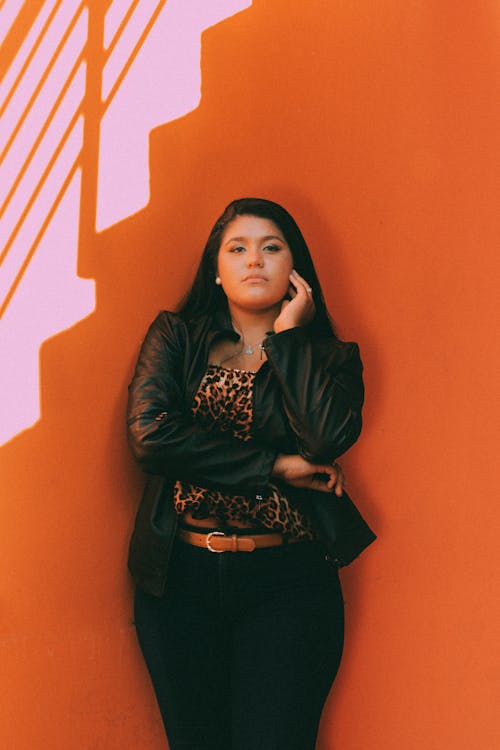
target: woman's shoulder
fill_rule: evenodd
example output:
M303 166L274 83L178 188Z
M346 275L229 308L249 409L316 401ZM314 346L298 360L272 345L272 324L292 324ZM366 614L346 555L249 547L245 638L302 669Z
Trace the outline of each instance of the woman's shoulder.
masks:
M325 337L318 340L318 350L326 356L334 356L337 361L349 361L347 360L361 361L359 344L354 341L344 341L336 337Z
M159 311L148 328L147 337L159 337L163 339L173 339L184 338L187 334L186 324L178 313L173 311L164 309Z
M151 324L148 333L155 335L159 335L163 338L184 343L189 339L197 340L205 335L213 324L212 320L207 316L194 320L187 320L178 312L164 309L159 312Z
M353 341L345 341L341 339L336 336L318 336L317 339L320 344L328 347L332 349L338 349L339 351L343 351L358 347L359 349L357 342Z
M185 324L181 316L177 312L165 309L161 309L157 314L153 320L150 327L154 327L167 330L171 329L173 330L181 327L185 327Z

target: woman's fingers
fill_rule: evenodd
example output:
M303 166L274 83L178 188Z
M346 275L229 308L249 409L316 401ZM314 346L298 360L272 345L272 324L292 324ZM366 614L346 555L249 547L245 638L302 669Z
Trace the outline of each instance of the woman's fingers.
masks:
M345 482L345 477L340 465L335 462L333 464L329 465L316 466L316 474L321 474L329 478L320 479L315 475L314 479L317 488L317 482L320 482L324 491L333 492L339 497L342 497L343 489Z
M307 488L331 494L331 489L329 489L327 484L321 479L315 476L311 477L309 482L305 485Z
M293 282L296 286L299 285L304 288L305 292L309 286L305 279L298 274L298 272L294 269L292 269L291 276L291 278Z
M327 484L330 489L335 492L336 495L340 497L342 495L343 487L345 480L343 472L339 464L333 462L331 469L330 478Z
M280 313L274 323L274 331L278 333L287 329L308 324L314 318L315 310L315 305L312 296L312 291L305 280L300 277L294 269L290 274L289 278L290 282L289 291L290 300L288 305L282 307Z
M334 489L335 493L338 497L342 497L343 489L345 482L345 477L343 472L340 466L336 463L332 464L336 470L336 479Z
M317 475L312 475L307 480L296 484L329 494L334 493L337 497L341 497L343 492L343 486L342 482L337 482L334 487L330 486L330 483L321 478Z
M307 461L297 454L290 455L280 454L276 459L273 469L273 476L277 477L286 483L298 487L304 487L328 493L334 492L339 498L342 494L345 478L340 465L335 462L331 464L317 464Z
M304 278L299 275L295 269L293 269L290 276L290 279L300 293L306 295L305 299L309 299L310 303L314 304L313 303L312 293L312 289L308 282Z
M290 275L290 279L296 290L298 301L308 313L314 314L315 306L312 293L312 289L306 280L301 277L294 269Z
M300 296L303 303L308 304L312 301L312 293L308 293L308 289L310 288L306 282L299 276L295 270L292 271L289 277L292 285L298 296Z

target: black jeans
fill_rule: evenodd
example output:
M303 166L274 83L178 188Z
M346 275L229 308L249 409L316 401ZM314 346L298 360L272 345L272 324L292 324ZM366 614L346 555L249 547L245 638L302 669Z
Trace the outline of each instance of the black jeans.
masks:
M135 603L135 619L138 638L153 682L171 750L314 750L321 711L339 666L343 644L343 602L337 571L316 543L304 542L257 550L251 553L216 553L176 541L170 565L166 593L160 600L137 588Z

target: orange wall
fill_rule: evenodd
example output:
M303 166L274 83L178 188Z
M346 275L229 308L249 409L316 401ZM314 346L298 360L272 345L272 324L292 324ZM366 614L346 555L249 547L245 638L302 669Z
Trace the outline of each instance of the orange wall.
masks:
M173 306L187 285L210 226L227 201L253 193L282 202L295 215L310 243L332 312L344 337L359 340L366 368L367 395L364 436L344 461L350 489L381 539L343 574L348 626L345 660L324 714L318 749L495 750L500 746L498 722L498 633L500 622L497 549L500 520L498 482L492 471L498 444L498 295L492 292L498 269L500 148L500 3L492 0L469 4L446 0L347 2L256 0L252 7L203 33L201 105L190 114L151 133L151 201L145 210L99 235L92 231L95 193L95 133L87 129L79 273L97 281L97 309L89 318L46 343L41 350L42 420L1 450L0 635L2 669L0 743L6 750L163 748L162 731L131 623L131 585L125 569L126 547L143 479L127 452L124 429L125 392L142 335L159 308Z

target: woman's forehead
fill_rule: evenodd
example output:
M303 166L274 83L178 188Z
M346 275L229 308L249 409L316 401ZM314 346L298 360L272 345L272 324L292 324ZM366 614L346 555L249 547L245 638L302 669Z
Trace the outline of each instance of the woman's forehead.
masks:
M235 240L240 241L244 239L270 239L272 238L284 241L284 236L277 224L272 220L268 218L244 214L236 217L228 223L223 233L220 244Z

